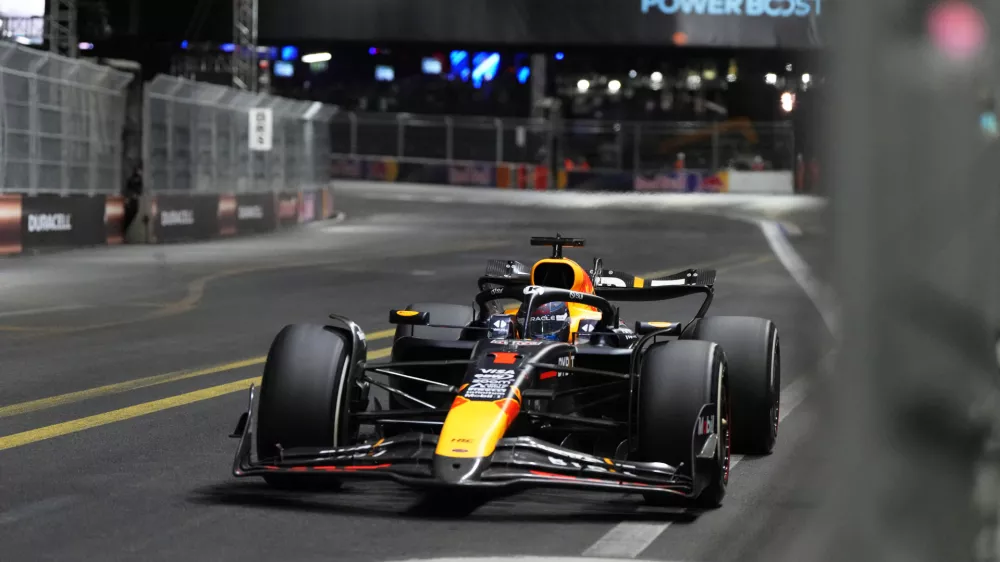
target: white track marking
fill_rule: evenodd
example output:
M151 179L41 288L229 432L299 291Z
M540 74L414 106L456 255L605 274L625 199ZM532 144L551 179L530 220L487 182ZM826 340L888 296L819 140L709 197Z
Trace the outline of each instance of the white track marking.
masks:
M806 263L796 251L785 235L780 224L774 221L760 220L758 224L771 249L792 277L800 286L816 307L827 327L832 333L836 333L836 316L828 290L824 288L824 284L814 276Z
M649 547L671 524L670 522L663 523L643 522L622 522L614 527L590 547L582 553L586 557L616 557L620 559L634 559ZM783 420L802 403L806 395L807 383L805 379L799 379L785 387L781 394L781 412L779 416L779 422ZM731 470L743 460L743 455L733 455L731 459Z
M0 318L6 317L25 316L44 314L48 313L80 310L90 308L94 308L90 305L85 305L80 304L76 305L67 305L43 308L28 309L4 312L0 312Z
M780 224L770 220L759 220L758 224L770 247L785 268L814 304L831 333L836 334L836 320L832 305L822 284L812 273L807 265L788 240ZM584 552L584 556L595 556L635 558L645 550L669 527L671 523L623 522L615 526ZM805 379L799 379L782 390L781 396L781 408L780 421L789 415L804 399L807 384ZM736 466L744 457L735 455L731 460L731 466Z
M566 556L558 557L528 556L505 556L501 557L459 557L416 559L409 559L398 562L623 562L623 559L596 558L588 557L570 557Z

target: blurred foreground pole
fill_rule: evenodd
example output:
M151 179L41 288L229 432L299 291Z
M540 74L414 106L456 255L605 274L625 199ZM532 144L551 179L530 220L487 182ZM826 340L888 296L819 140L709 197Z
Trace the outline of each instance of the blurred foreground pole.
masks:
M831 391L829 417L819 422L832 428L833 440L822 445L833 464L822 483L825 495L820 518L804 560L856 562L951 562L998 559L994 545L976 552L982 529L995 530L996 521L984 516L979 506L997 506L996 489L977 487L989 425L1000 412L996 397L997 272L1000 252L1000 151L983 140L976 101L983 85L994 86L997 71L990 44L971 59L957 54L976 40L975 8L981 9L995 42L1000 34L997 2L932 2L925 0L845 0L823 5L833 22L827 87L832 88L825 166L830 172L834 231L834 272L840 304L840 345L837 366L822 383ZM931 26L929 20L936 5L949 10Z

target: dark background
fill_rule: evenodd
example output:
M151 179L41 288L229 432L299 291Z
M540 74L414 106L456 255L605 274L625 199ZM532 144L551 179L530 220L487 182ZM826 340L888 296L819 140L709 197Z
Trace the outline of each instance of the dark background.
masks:
M665 15L654 9L648 15L641 12L641 0L461 0L342 0L319 2L312 0L262 0L260 4L260 36L263 41L291 39L384 42L449 42L477 44L558 45L673 45L675 32L685 32L688 45L716 46L806 48L818 46L820 37L815 25L817 18L784 18L727 16Z

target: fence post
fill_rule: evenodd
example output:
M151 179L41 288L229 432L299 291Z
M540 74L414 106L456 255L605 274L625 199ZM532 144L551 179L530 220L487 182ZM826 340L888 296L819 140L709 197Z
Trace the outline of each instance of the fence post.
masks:
M713 173L719 171L720 153L720 145L719 126L718 121L713 119L712 124L712 156L711 165Z
M40 144L39 134L40 130L40 121L38 100L39 92L39 71L47 60L41 55L29 68L31 75L29 81L29 194L33 195L37 194L39 186L40 164L39 160Z
M633 165L633 173L637 174L640 172L641 162L640 152L641 142L641 125L635 122L634 127Z
M618 170L623 170L624 137L621 124L615 122L617 151L616 166Z
M357 137L358 121L356 112L352 111L348 113L350 125L350 155L354 157L357 153Z
M446 130L446 159L449 164L451 164L453 157L453 117L449 115L444 118Z
M497 118L493 120L496 128L496 162L499 163L503 162L504 153L503 150L503 123L501 119Z
M397 117L397 158L401 159L404 157L405 129L405 119L404 114L399 114Z

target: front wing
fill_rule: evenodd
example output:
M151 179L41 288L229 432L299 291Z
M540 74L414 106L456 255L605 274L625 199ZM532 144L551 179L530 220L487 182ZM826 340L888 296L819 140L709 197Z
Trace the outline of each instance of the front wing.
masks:
M381 440L374 443L330 448L296 448L283 450L280 458L252 460L253 429L253 389L251 389L251 406L246 416L233 468L234 476L241 477L274 474L327 474L342 478L373 478L390 479L409 486L429 488L448 487L499 489L542 487L565 487L582 489L652 493L688 498L696 495L693 478L664 463L626 462L583 454L530 437L513 437L501 439L484 469L478 472L476 478L456 482L436 476L435 461L441 463L442 457L435 457L438 436L424 433L410 433ZM469 459L454 459L459 463Z

